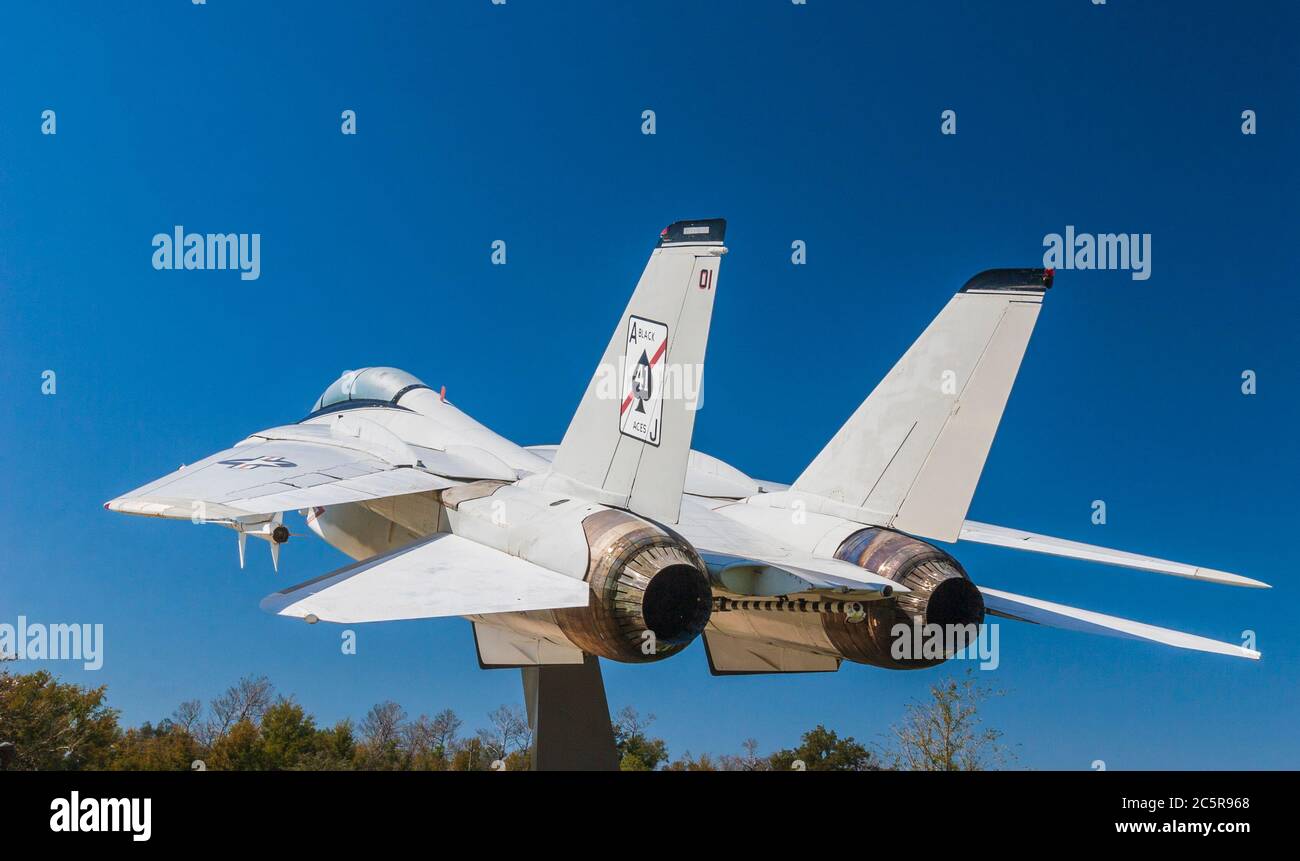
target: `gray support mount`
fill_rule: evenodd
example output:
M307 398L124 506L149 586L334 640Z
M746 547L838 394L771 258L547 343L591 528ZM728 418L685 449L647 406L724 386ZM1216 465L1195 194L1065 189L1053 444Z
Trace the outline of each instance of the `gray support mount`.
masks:
M532 768L536 771L617 771L619 764L602 677L597 657L586 654L582 665L552 665L523 667L521 671L529 724L533 732Z

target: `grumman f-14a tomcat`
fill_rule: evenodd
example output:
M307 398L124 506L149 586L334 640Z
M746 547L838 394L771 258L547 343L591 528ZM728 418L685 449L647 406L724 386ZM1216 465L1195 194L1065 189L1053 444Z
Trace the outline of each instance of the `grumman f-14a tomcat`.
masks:
M845 660L892 669L933 667L970 639L959 638L942 655L914 655L894 649L910 625L974 631L987 615L1257 660L1253 649L978 585L953 555L928 541L985 543L1231 586L1268 587L1248 577L966 520L970 502L1054 272L1042 269L992 269L971 277L791 485L760 481L691 447L696 405L673 380L699 379L725 247L725 220L677 221L664 230L558 447L517 445L478 423L412 374L373 366L341 375L297 424L271 428L105 504L113 511L219 524L237 532L242 565L247 535L270 543L274 561L289 535L283 513L299 509L315 533L357 562L266 597L261 607L283 616L346 624L456 616L471 620L480 666L543 668L588 665L600 680L593 656L633 663L665 660L701 637L714 674L832 672ZM529 710L544 709L534 681Z

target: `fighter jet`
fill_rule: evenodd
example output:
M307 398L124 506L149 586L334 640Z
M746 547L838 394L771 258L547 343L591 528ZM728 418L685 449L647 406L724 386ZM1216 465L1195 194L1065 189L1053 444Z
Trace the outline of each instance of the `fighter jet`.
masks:
M724 219L675 222L663 231L559 445L524 447L495 434L410 373L384 366L348 371L328 387L301 422L268 429L105 504L112 511L221 525L237 532L242 565L247 535L269 542L275 556L290 536L282 516L298 509L312 531L356 562L269 595L261 608L286 617L345 624L460 616L471 621L480 667L594 666L594 656L634 664L668 659L700 637L713 674L833 672L845 661L892 669L934 667L968 643L988 616L1258 660L1254 649L979 585L953 554L931 542L989 544L1231 586L1267 588L1267 584L1239 575L967 520L967 511L1053 275L1052 269L984 270L965 284L791 485L760 480L691 447L699 391L681 384L702 370L724 246ZM913 631L934 628L960 632L940 653L908 651Z

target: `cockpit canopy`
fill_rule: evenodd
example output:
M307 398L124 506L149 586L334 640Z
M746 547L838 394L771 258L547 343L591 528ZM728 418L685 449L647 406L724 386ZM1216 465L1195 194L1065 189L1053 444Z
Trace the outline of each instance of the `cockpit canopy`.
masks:
M394 404L403 394L414 388L430 388L410 373L392 367L370 367L345 372L327 388L312 408L311 413L329 412L356 406L377 406Z

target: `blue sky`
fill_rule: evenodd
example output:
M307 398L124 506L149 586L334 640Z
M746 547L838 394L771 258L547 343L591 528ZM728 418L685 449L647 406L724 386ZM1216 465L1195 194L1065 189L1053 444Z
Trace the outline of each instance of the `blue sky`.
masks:
M107 630L104 669L52 664L67 680L105 685L128 722L159 719L185 698L208 698L245 673L264 673L324 720L360 715L377 700L398 699L411 714L453 707L472 725L499 703L521 701L517 672L480 672L462 619L362 627L357 656L340 655L337 627L294 624L257 610L262 595L344 564L346 558L313 537L291 541L276 576L262 547L241 572L230 532L107 514L103 501L263 428L299 419L342 369L382 363L413 371L484 423L523 444L557 442L661 227L676 219L724 215L730 223L695 446L765 479L792 480L965 279L986 267L1039 265L1048 232L1150 232L1153 276L1143 283L1122 272L1061 272L1048 298L970 513L976 519L1233 571L1274 583L1272 592L1238 590L971 545L954 550L979 583L1226 639L1254 629L1265 658L1257 663L1004 623L1001 667L985 678L1009 692L986 711L1031 768L1300 768L1295 522L1297 387L1293 234L1297 224L1295 10L1282 4L1071 2L878 4L774 0L615 2L278 3L173 1L129 4L13 3L0 30L0 512L0 620L103 622ZM655 713L672 752L733 752L751 735L770 751L818 722L872 742L946 670L899 674L851 664L834 676L711 678L701 646L653 667L603 664L611 702ZM261 277L153 270L151 237L178 224L199 232L261 232ZM493 240L508 242L508 265L490 265ZM942 110L957 111L958 134L940 135ZM340 134L342 110L357 111L357 135ZM790 264L791 242L807 242L808 265ZM1240 393L1242 370L1257 372L1258 395ZM39 133L44 109L57 111L57 135ZM1092 500L1107 501L1108 523L1091 525ZM57 371L57 395L41 395L43 370ZM1258 134L1240 133L1244 109L1257 111ZM644 109L656 111L657 134L640 134Z

